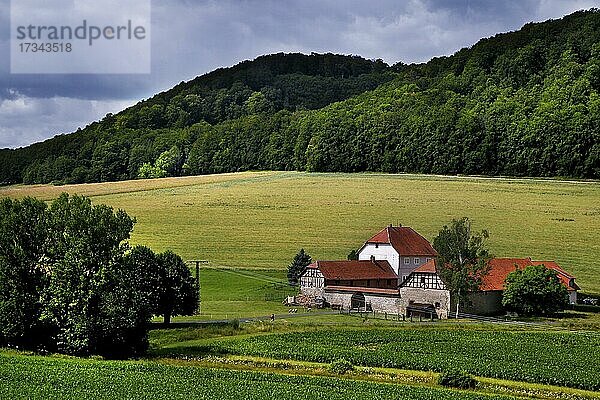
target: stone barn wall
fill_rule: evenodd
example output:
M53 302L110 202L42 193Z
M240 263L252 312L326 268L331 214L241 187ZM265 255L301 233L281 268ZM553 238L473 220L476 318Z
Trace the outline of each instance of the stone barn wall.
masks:
M365 293L365 299L367 303L371 303L372 310L379 313L399 314L401 309L401 298L397 295L393 295L373 294Z
M380 313L384 313L395 314L400 313L401 307L401 300L398 295L386 294L378 294L361 292L359 287L356 292L331 289L325 288L324 297L329 304L335 306L341 306L343 310L348 310L352 308L352 296L356 293L363 293L367 305L370 304L370 310Z
M320 298L324 297L324 288L322 287L301 287L300 294L312 299Z
M434 305L439 319L447 319L450 308L450 293L448 290L428 289L405 287L401 287L400 291L401 305L401 313L406 315L406 309L409 305L411 301L415 303ZM438 302L439 307L436 306Z

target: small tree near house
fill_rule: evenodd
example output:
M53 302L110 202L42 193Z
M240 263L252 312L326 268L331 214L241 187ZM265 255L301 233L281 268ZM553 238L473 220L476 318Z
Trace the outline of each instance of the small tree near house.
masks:
M566 287L562 285L554 270L546 268L543 264L542 265L528 266L522 270L515 270L508 275L505 282L506 288L503 294L502 305L511 311L515 311L520 314L529 316L538 315L550 315L565 308L568 304L568 293Z
M303 248L294 256L294 258L291 263L288 267L288 271L287 275L288 279L288 283L293 286L297 285L300 277L306 268L312 261L311 257L307 254Z
M347 260L351 261L360 259L359 258L359 255L357 251L357 250L354 249L350 251L350 252L347 256Z
M491 257L485 245L485 240L490 236L486 230L479 232L472 232L471 222L466 216L458 220L453 220L449 226L445 226L434 239L433 246L439 255L437 265L440 276L456 301L456 313L458 317L459 304L463 304L470 292L478 290L484 277L489 270L489 261Z

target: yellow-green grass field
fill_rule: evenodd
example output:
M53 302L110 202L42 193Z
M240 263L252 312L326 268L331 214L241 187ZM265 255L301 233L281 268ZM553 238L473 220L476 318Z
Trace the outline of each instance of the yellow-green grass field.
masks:
M600 294L600 183L545 180L501 179L373 174L313 174L297 172L246 172L244 173L64 186L13 186L0 189L0 196L21 197L29 195L50 201L64 191L92 196L94 202L121 208L137 219L131 243L146 244L158 251L172 249L187 259L210 259L210 267L279 270L283 272L295 253L303 246L315 259L344 259L350 250L359 248L366 239L390 223L410 226L431 240L443 225L453 218L470 216L476 229L489 229L489 247L496 256L555 260L575 275L584 292Z

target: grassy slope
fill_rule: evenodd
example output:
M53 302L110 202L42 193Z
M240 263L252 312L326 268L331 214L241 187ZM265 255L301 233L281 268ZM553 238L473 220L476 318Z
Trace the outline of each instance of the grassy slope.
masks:
M214 267L284 269L299 248L304 247L315 259L339 259L389 223L410 225L430 240L445 223L453 218L468 216L474 220L476 228L487 228L491 234L489 243L494 255L556 260L566 269L575 274L584 291L600 294L600 184L551 181L451 178L423 176L371 174L311 174L291 172L249 172L234 174L56 187L46 186L19 186L0 189L0 195L19 197L31 194L48 200L65 191L95 196L94 201L122 208L138 219L131 241L149 245L158 250L170 248L188 258L209 259Z
M287 312L288 308L283 305L282 301L286 296L296 294L297 290L285 283L281 284L273 283L277 281L285 282L285 274L281 271L257 271L245 270L239 271L228 269L206 269L201 271L201 316L185 317L176 317L173 321L185 321L201 319L225 319L271 315L271 313L279 314Z

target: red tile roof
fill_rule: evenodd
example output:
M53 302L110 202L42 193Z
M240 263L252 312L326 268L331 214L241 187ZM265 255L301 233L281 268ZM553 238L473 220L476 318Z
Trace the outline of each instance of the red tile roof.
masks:
M545 265L547 268L555 270L561 282L566 286L568 291L579 290L579 288L574 281L574 277L566 272L554 261L532 261L531 258L495 258L490 261L490 269L487 275L483 276L482 284L480 288L483 291L499 291L504 290L504 283L509 273L517 269L522 269L532 265Z
M426 239L411 228L398 226L399 227L388 226L368 240L365 244L390 244L401 256L425 256L436 257L437 253Z
M317 261L307 267L310 268L318 268L326 279L345 280L380 279L397 279L397 276L387 261L383 260L377 260L373 261L369 260L353 260L351 261Z
M414 272L427 273L436 273L437 271L435 263L435 259L431 259L431 260L420 266L413 271Z
M555 270L560 280L567 288L567 290L571 291L576 290L581 290L578 286L574 281L575 277L562 269L555 261L532 261L532 265L543 265L547 268Z

